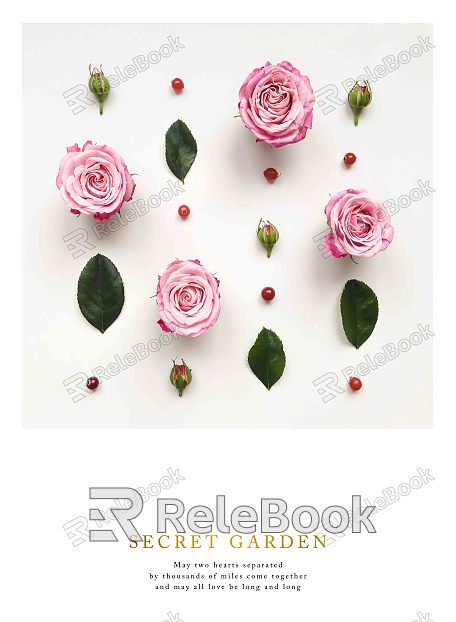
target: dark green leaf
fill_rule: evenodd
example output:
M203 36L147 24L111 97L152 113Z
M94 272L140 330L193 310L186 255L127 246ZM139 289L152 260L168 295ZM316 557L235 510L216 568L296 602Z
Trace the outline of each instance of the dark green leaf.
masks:
M348 281L345 286L340 300L343 327L348 340L353 345L358 348L369 338L373 331L377 321L379 309L377 297L371 288L363 282L354 279Z
M171 125L166 134L166 160L169 167L176 177L183 182L194 161L197 154L197 144L191 132L185 123L180 120L178 120Z
M77 297L80 310L88 322L103 333L118 318L124 303L124 288L122 279L115 265L105 256L98 254L89 260L79 276Z
M255 343L250 350L248 356L248 362L252 371L268 390L279 380L283 373L286 363L286 359L281 339L271 330L263 328L259 334Z

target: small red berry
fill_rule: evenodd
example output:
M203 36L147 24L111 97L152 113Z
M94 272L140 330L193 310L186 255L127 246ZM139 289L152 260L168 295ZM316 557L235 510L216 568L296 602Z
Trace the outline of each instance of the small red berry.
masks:
M190 208L186 205L182 205L178 208L178 212L180 216L182 219L186 219L189 216L190 212Z
M344 157L344 162L345 166L349 167L353 165L356 161L356 156L354 153L348 152L350 153L346 153Z
M184 88L184 83L180 78L176 78L172 80L171 84L173 89L176 93L181 93Z
M262 289L261 294L262 298L266 301L268 301L268 302L273 300L275 296L275 290L271 287L266 287Z
M93 376L88 378L86 384L87 388L91 390L95 390L99 385L99 380L97 377Z
M350 377L348 384L353 391L357 391L361 389L362 385L362 383L360 379L356 377Z
M263 173L265 177L269 183L272 183L278 178L279 174L275 168L266 168Z

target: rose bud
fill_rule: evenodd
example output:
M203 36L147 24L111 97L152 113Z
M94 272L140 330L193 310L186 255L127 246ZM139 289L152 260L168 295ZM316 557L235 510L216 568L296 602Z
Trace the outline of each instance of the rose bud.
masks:
M351 107L354 114L354 121L356 127L358 123L359 116L363 108L368 106L370 104L372 97L372 93L368 81L363 81L363 84L357 82L350 91L348 95L348 101Z
M110 90L110 84L108 80L104 74L100 64L100 71L96 66L92 71L91 65L89 65L89 70L90 76L88 84L90 91L98 98L99 104L100 114L103 114L103 108L104 102L107 97Z
M257 230L257 236L259 240L267 250L267 256L270 257L274 246L279 238L279 233L277 229L268 221L266 222L261 219Z
M182 358L182 364L177 364L173 359L173 366L170 373L170 382L175 386L179 393L179 396L182 396L184 389L191 383L192 379L192 374L190 369L185 363Z

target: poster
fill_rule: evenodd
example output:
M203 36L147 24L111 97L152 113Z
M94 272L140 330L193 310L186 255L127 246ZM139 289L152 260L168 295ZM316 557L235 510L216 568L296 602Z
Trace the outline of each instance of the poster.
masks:
M266 622L283 619L432 622L448 618L435 577L442 534L435 530L443 442L436 439L433 383L434 317L433 206L438 196L433 171L434 60L436 44L432 20L325 23L291 20L287 23L104 21L27 22L22 25L23 235L23 409L21 438L28 494L39 534L28 554L24 616L50 620L122 619L174 622L244 619L253 614ZM53 596L41 605L42 591Z

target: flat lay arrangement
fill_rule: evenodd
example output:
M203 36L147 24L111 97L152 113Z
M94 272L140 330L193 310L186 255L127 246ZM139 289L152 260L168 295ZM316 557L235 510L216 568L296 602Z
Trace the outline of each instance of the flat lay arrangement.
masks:
M239 113L246 127L252 132L258 142L265 142L275 147L284 147L304 139L311 128L315 98L309 78L287 60L275 65L269 62L251 72L243 82L239 94ZM62 197L72 213L89 215L102 222L114 216L134 195L135 183L123 158L111 147L86 141L81 148L75 143L61 160L56 183ZM180 336L197 337L216 324L221 309L219 287L220 281L197 260L176 260L169 264L158 280L156 299L162 329ZM325 240L326 249L334 258L355 257L369 258L389 247L394 233L390 218L380 202L361 189L347 189L333 195L324 209L330 231ZM78 300L83 316L102 333L116 320L123 306L124 288L120 274L108 258L98 255L84 267L78 286ZM378 303L374 293L366 284L353 280L347 283L341 298L341 310L343 327L349 341L358 349L372 333L378 317ZM263 328L248 355L249 367L268 390L280 379L285 368L285 356L281 340L273 331ZM165 159L172 172L183 184L197 156L197 142L185 122L179 119L170 126L165 135ZM372 101L371 86L367 83L354 85L348 96L348 102L354 113L356 126L361 110ZM90 67L89 89L99 100L101 115L109 92L109 83L101 69ZM268 259L279 238L279 231L273 224L262 219L257 228L257 238L266 249ZM179 396L192 379L189 369L183 364L174 366L170 379L179 389ZM180 94L185 86L181 78L174 78L171 83L174 94ZM276 297L274 289L266 286L260 294L268 303ZM264 171L265 179L272 184L280 174L271 167ZM190 207L181 205L178 213L184 221L190 214ZM356 157L352 152L343 157L347 168L355 163Z

